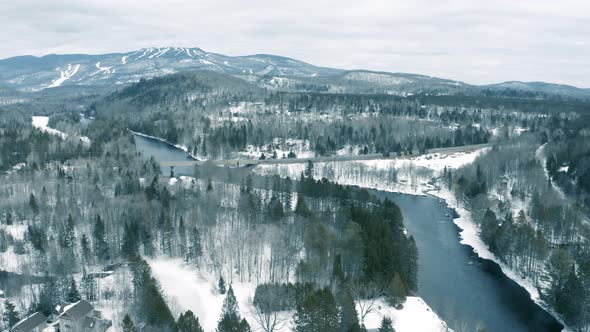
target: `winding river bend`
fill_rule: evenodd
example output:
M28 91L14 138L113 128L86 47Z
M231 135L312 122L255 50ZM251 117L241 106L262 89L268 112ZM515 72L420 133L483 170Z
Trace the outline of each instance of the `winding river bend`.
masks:
M498 265L491 261L480 259L470 247L459 243L459 229L447 215L452 215L451 209L443 202L434 197L408 195L372 190L372 193L381 198L388 197L397 203L402 211L406 228L415 238L419 252L419 288L418 293L455 331L475 331L477 327L496 332L521 331L549 332L560 331L564 327L548 313L532 301L528 293L521 287L503 274ZM181 150L160 141L135 135L135 140L138 151L148 158L152 156L159 161L175 161L187 159L187 154ZM175 175L192 175L192 167L174 169ZM162 170L162 174L169 174L170 170Z

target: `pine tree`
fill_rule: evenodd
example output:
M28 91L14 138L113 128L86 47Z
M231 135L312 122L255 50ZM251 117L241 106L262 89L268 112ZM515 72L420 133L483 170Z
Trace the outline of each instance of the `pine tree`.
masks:
M212 182L210 178L208 178L206 190L207 192L211 192L213 189Z
M199 322L198 318L194 315L192 311L189 310L184 313L185 314L181 313L177 321L177 325L176 325L178 332L204 332L204 331Z
M305 201L303 194L299 193L297 199L295 211L295 214L300 216L305 217L309 216L311 213Z
M403 255L403 262L401 270L402 275L401 276L407 291L409 292L417 290L418 266L418 250L413 236L410 236L407 242L405 247L405 251Z
M123 332L138 332L138 330L135 326L129 314L125 314L125 315L122 322L122 326Z
M72 278L70 282L70 284L66 300L68 301L66 302L74 303L80 301L80 294L78 290L75 282L73 278Z
M39 207L38 205L34 194L30 194L29 203L29 205L34 215L40 214L39 213Z
M334 258L333 268L332 275L334 280L338 282L343 282L345 278L345 276L342 267L342 263L341 256L340 254L336 254Z
M396 272L393 279L389 284L386 291L387 296L387 300L391 305L395 306L406 301L406 290L403 282L398 272Z
M382 322L381 320L381 325L378 331L381 332L395 332L395 328L394 330L392 320L388 317L383 317Z
M194 227L190 233L190 240L188 252L187 256L187 260L191 262L197 262L200 257L202 256L203 252L201 241L201 234L198 228Z
M220 276L218 280L218 289L220 294L225 294L226 292L226 286L225 281L223 277L224 276ZM231 289L231 286L230 287Z
M67 219L65 228L62 233L60 237L61 246L64 248L73 248L73 247L75 243L75 237L74 222L73 218L70 213L69 215L68 213L68 219Z
M94 226L93 234L94 248L95 255L102 260L107 260L109 256L108 250L108 246L106 242L105 231L105 227L103 222L99 215L97 215Z
M20 320L20 316L14 304L13 305L10 301L6 300L5 302L4 309L4 320L8 327L12 327L13 326Z
M352 294L351 290L348 284L343 284L338 294L338 301L340 309L340 331L343 332L359 331L360 327L358 317L354 300Z
M323 289L309 292L301 303L297 307L295 319L295 332L314 332L318 331L333 332L338 332L340 324L339 311L333 296L330 290L326 288Z
M44 284L41 290L38 301L36 310L41 312L46 315L51 314L52 310L53 303L57 302L56 287L55 283L52 278L52 280Z
M309 179L313 179L314 173L314 165L312 161L310 160L308 160L305 170L305 178L309 180Z
M563 287L556 297L556 305L557 309L563 316L568 324L572 326L578 326L582 319L583 313L582 308L584 292L584 287L582 282L575 271L575 267L573 267Z
M250 330L249 325L245 319L241 319L239 312L238 304L234 294L233 289L230 285L223 303L221 318L220 319L217 327L216 332L249 332Z

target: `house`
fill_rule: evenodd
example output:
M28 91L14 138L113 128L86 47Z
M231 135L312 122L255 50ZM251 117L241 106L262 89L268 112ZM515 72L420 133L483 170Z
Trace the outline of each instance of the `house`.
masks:
M37 312L29 316L16 323L11 330L13 332L40 332L47 327L47 318L42 312Z
M63 307L63 311L59 316L59 324L61 332L105 332L113 323L109 320L103 319L100 311L94 309L94 308L89 302L82 300L75 303Z

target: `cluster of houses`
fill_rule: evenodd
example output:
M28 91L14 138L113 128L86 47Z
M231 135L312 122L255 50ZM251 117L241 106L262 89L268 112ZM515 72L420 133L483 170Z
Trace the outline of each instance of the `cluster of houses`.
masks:
M11 332L47 332L51 331L70 332L105 332L113 325L110 320L103 318L101 312L97 310L87 301L82 300L75 303L58 305L54 308L52 313L49 318L39 311L23 319L12 327Z

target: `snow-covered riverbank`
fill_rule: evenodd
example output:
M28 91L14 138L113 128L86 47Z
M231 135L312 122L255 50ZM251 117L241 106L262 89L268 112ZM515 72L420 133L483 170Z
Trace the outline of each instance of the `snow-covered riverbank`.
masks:
M458 204L453 192L432 181L441 176L445 169L455 169L473 163L479 156L488 152L490 148L484 148L470 153L459 153L447 155L441 154L429 154L414 158L391 160L382 160L328 163L315 163L314 168L314 178L318 179L325 178L343 185L352 185L366 188L399 193L417 195L431 195L446 201L448 205L454 207L460 216L452 221L460 228L460 243L470 246L480 258L490 260L498 264L506 276L514 281L526 290L534 302L548 311L563 324L556 314L541 300L539 292L532 279L523 276L515 270L506 265L490 251L488 247L479 236L480 230L479 226L473 222L470 212L463 206ZM283 177L297 178L305 169L305 165L258 165L255 170L258 174L265 175L277 174Z

